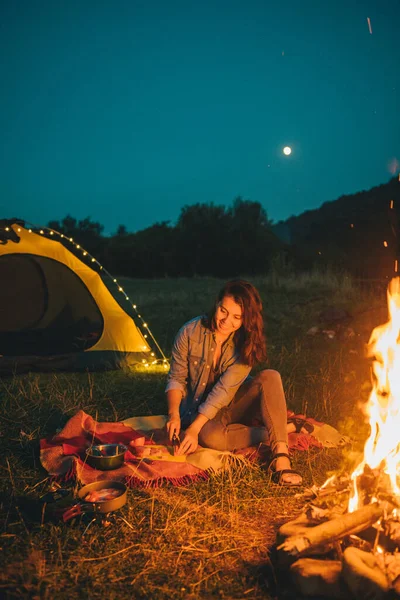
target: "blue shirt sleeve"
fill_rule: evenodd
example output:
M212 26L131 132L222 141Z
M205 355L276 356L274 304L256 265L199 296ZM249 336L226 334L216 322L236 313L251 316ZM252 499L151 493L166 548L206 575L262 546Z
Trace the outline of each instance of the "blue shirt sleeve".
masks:
M188 378L188 340L187 327L183 326L178 332L175 338L172 350L172 354L170 364L170 369L167 378L167 383L165 392L175 389L180 390L183 396L185 396Z
M214 418L220 409L229 405L240 386L244 383L251 371L251 367L240 362L237 358L220 376L205 400L199 407L198 412L210 419Z

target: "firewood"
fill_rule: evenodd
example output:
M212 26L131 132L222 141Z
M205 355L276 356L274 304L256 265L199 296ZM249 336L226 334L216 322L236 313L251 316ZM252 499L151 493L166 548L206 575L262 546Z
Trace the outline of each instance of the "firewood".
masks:
M317 546L319 547L333 542L338 540L345 536L356 533L365 529L376 522L382 515L384 511L384 507L380 504L376 503L372 503L354 512L346 514L340 517L312 527L306 527L296 535L289 537L281 544L277 548L282 554L294 556L304 556Z
M400 552L390 553L386 552L382 555L377 556L378 563L382 570L384 570L389 581L391 585L398 595L400 594Z
M349 547L344 551L343 560L342 576L347 585L354 595L355 598L364 598L370 600L382 600L390 588L390 584L385 574L381 568L375 556L371 553L363 551L353 547Z
M341 561L325 560L320 560L309 558L301 558L291 565L290 570L293 582L297 592L303 596L314 596L342 600L354 598L346 587L341 577L342 564Z

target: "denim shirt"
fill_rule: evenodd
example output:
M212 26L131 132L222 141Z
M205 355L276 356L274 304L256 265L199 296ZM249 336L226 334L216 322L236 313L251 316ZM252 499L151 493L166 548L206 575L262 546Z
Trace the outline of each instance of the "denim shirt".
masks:
M180 407L180 415L183 420L189 422L193 421L197 413L203 414L209 419L214 418L218 411L229 404L237 391L247 378L250 372L251 368L240 361L233 339L233 333L222 346L220 365L220 374L209 394L204 398L204 394L207 384L216 346L214 333L203 324L203 317L196 317L187 323L179 330L174 342L171 361L167 381L166 392L173 389L181 390L182 400Z

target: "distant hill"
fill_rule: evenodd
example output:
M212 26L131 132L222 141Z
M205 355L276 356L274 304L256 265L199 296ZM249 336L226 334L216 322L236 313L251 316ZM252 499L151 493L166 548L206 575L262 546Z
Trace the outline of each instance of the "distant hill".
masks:
M273 225L273 231L282 240L290 245L293 258L298 265L313 263L329 264L347 270L360 277L389 277L394 275L395 260L399 259L400 241L399 223L400 211L400 182L397 177L385 184L355 194L342 196L336 200L324 203L320 208L308 211Z

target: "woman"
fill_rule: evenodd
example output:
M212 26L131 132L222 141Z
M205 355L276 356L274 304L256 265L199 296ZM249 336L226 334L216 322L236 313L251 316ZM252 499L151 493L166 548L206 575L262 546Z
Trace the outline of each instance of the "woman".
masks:
M178 438L181 430L186 430L176 454L188 454L195 451L199 442L202 446L222 450L234 450L264 443L270 444L274 457L270 466L273 483L288 486L301 485L302 477L291 469L288 447L288 430L286 402L279 372L272 370L264 370L254 377L248 377L252 368L266 359L266 350L262 313L262 303L258 292L252 284L243 280L234 280L226 283L218 295L216 303L208 317L197 317L188 322L179 330L174 343L166 390L168 409L167 431L171 441ZM290 423L290 430L299 430L299 425ZM256 419L261 420L262 427L254 427Z

